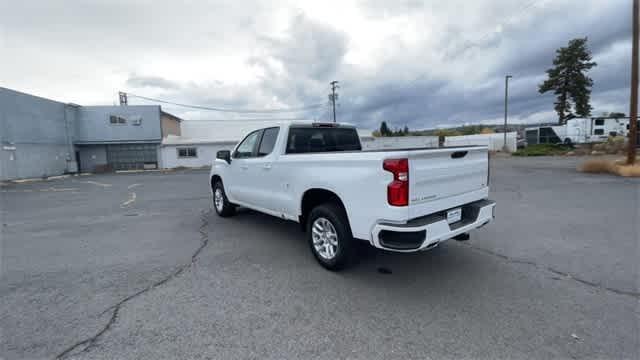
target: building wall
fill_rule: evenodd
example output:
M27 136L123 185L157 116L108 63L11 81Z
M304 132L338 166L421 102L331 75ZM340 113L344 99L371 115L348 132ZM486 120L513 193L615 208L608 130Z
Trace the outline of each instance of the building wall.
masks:
M107 160L106 145L85 145L83 146L78 146L77 149L79 153L80 164L79 162L80 171L85 172L91 172L95 171L96 166L103 165L107 165Z
M484 134L461 136L451 136L445 138L445 146L454 146L477 145L484 145L488 146L490 151L501 151L504 145L504 133L497 133L493 134ZM507 148L508 152L513 152L517 150L517 132L509 132L507 135Z
M0 87L0 180L4 180L59 175L74 170L74 157L72 143L72 133L68 134L67 129L71 127L77 113L77 108L58 102Z
M401 148L416 147L438 147L438 136L408 136L406 137L371 137L361 138L362 145L364 150ZM483 145L488 146L490 151L501 151L504 144L504 133L497 133L495 134L483 134L463 136L446 136L444 146L454 146ZM516 132L507 133L507 143L508 151L512 152L516 150Z
M235 146L236 142L225 142L221 143L200 144L186 145L162 145L160 152L160 167L165 168L188 167L195 167L210 166L215 158L217 151L222 150L230 150ZM197 150L197 158L182 158L178 157L178 148L187 148L189 147L195 147Z
M75 142L78 144L117 142L160 142L161 138L160 110L159 106L84 106L79 108L77 120L75 124ZM110 115L120 116L126 119L126 124L110 124ZM135 119L141 119L140 125L134 125Z
M52 144L17 144L14 151L1 150L0 160L2 164L0 171L0 180L8 180L28 178L35 178L52 176L64 174L67 170L67 160L66 162L67 146L64 144L60 145Z
M422 147L438 147L438 136L407 136L405 137L361 137L361 142L363 150L391 149L395 148Z
M181 134L180 122L173 117L167 115L163 113L161 116L161 122L162 138L166 137L170 135L180 136Z

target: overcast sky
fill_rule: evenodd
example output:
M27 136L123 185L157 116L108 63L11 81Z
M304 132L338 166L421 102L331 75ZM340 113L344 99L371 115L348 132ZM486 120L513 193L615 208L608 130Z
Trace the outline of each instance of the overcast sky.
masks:
M555 50L573 38L587 36L597 66L590 73L595 83L592 96L594 114L613 111L628 113L631 42L631 0L431 0L311 1L249 0L221 1L110 0L100 1L51 0L45 1L0 1L0 86L59 100L87 105L113 104L119 90L145 96L207 106L242 109L293 108L320 103L324 106L316 110L281 115L326 120L330 117L327 98L330 80L340 80L338 118L373 130L384 119L393 127L428 128L437 126L500 121L503 115L504 74L514 75L510 85L510 120L515 121L555 121L552 95L538 95L537 88L551 64ZM259 117L162 106L185 119L235 119ZM143 100L131 98L129 104L150 104Z

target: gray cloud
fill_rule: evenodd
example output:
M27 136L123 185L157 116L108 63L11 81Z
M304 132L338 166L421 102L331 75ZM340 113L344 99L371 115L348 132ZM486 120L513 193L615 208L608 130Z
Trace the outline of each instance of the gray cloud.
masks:
M595 82L592 97L594 105L603 107L594 111L626 111L624 98L628 92L629 53L619 51L620 46L629 46L630 23L626 4L613 2L602 11L593 11L587 16L567 18L562 11L552 8L543 16L534 18L532 24L526 27L508 26L499 34L480 45L468 47L476 59L472 57L466 60L476 61L477 57L490 57L491 61L487 75L481 83L475 82L475 86L465 87L453 81L446 85L430 80L421 80L419 85L428 90L421 96L415 96L416 92L407 87L397 86L386 86L382 100L377 89L371 87L371 93L366 97L371 103L354 110L353 114L346 115L354 119L383 118L396 126L428 127L443 123L457 124L501 117L503 109L504 75L508 73L517 76L511 81L510 116L524 119L553 110L553 95L538 95L537 86L544 78L544 71L550 66L557 47L566 45L570 38L588 36L595 59L600 64L590 73ZM548 121L556 120L552 114ZM440 86L440 91L432 91Z
M134 74L131 74L125 83L130 87L137 88L147 88L147 87L163 89L176 89L180 88L179 84L173 81L168 80L159 76L142 76Z
M295 16L289 29L286 38L281 40L271 38L271 58L276 60L282 64L290 76L302 76L318 81L324 81L334 75L347 50L347 44L346 35L330 27L309 21L305 16L300 14Z
M111 103L119 89L178 102L232 108L282 108L327 102L330 80L340 80L339 118L372 129L384 120L397 127L426 128L442 124L488 121L502 117L504 74L514 75L510 88L510 116L516 121L553 116L553 95L539 95L536 90L552 60L556 49L575 37L588 37L597 66L590 74L595 82L592 97L595 111L628 111L630 6L627 0L555 0L523 1L501 0L432 2L413 0L391 1L374 0L346 2L335 11L323 13L321 8L289 0L232 2L215 0L192 3L188 6L170 2L122 1L79 3L57 0L42 2L24 0L12 5L0 21L0 43L11 56L0 69L1 85L67 101L85 103ZM216 118L233 116L168 107L171 111L188 118ZM329 118L328 106L317 110L290 114L294 117Z

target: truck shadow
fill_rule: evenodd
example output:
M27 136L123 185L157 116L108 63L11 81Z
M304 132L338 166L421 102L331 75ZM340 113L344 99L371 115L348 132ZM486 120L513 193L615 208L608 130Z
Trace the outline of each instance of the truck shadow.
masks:
M429 282L433 286L435 276L441 281L445 281L464 278L465 283L476 277L481 277L486 270L483 263L492 258L477 253L452 239L428 251L413 253L395 253L374 248L363 240L357 244L357 257L350 267L335 274L346 279L357 279L379 283L388 283L394 286ZM235 241L241 241L249 251L280 254L279 259L273 259L264 266L277 268L282 265L273 262L282 261L295 263L296 267L314 268L316 270L324 271L313 259L306 240L306 234L301 231L299 224L277 218L247 209L239 209L237 216L230 218L231 226L237 229ZM268 239L255 234L267 234Z

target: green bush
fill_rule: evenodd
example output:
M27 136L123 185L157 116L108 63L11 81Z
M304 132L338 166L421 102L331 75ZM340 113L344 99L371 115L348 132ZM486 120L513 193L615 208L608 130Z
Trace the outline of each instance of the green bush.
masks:
M567 152L572 150L570 146L563 145L559 144L556 145L552 144L536 144L534 145L530 145L522 149L518 150L511 155L516 156L547 156L562 155Z

